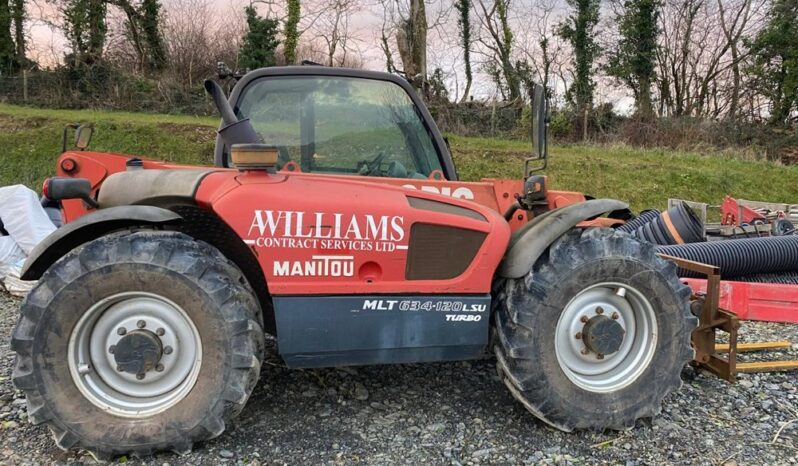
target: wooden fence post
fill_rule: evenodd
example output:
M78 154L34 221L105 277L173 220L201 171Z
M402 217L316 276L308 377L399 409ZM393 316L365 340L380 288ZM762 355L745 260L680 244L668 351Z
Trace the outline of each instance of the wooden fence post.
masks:
M587 141L588 137L588 123L589 111L586 107L584 111L583 126L583 141Z
M27 70L23 68L22 72L23 84L23 103L26 104L28 103L28 79Z

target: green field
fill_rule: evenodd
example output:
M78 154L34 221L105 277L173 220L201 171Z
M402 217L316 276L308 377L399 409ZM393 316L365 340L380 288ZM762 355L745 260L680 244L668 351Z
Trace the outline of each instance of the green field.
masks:
M555 145L551 147L549 175L555 189L582 191L597 197L612 197L628 201L635 210L651 207L664 207L669 196L718 204L727 193L742 199L798 203L798 166L788 167L770 162L747 160L740 154L727 153L707 155L659 150L644 150L621 146ZM0 186L21 183L38 190L43 178L52 174L60 149L63 126L67 123L94 123L96 131L91 147L96 150L125 153L182 163L211 164L217 119L180 116L82 110L48 110L18 107L0 104L0 143L5 149L0 156ZM523 158L529 153L529 144L521 141L450 136L450 142L461 179L472 180L487 177L517 178L521 175Z

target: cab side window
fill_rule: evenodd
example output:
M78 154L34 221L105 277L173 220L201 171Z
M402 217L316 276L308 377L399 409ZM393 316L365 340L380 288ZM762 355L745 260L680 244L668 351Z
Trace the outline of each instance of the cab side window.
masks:
M243 92L238 105L240 118L249 117L264 143L275 145L280 153L280 165L295 161L303 171L372 176L384 176L404 178L427 178L432 171L441 169L439 157L431 137L410 98L401 87L391 82L359 78L329 77L269 77L253 82Z

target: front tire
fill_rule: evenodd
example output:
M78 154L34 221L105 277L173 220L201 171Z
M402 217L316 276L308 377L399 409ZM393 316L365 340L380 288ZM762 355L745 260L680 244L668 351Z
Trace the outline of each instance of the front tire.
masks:
M500 376L515 397L531 412L545 422L561 430L588 429L627 429L633 427L637 419L654 416L660 412L662 399L681 385L680 373L684 365L692 359L691 334L698 324L689 307L690 289L679 281L674 264L656 257L653 246L612 230L595 228L574 231L558 239L523 278L506 280L499 292L499 304L495 318L497 368Z
M29 419L35 424L47 424L60 448L83 447L104 460L119 455L146 455L163 450L189 452L194 443L219 436L227 423L241 411L258 379L264 346L260 309L252 290L237 267L214 248L180 233L143 231L115 234L92 241L70 253L52 265L22 304L21 317L12 335L12 349L18 353L12 382L26 394Z

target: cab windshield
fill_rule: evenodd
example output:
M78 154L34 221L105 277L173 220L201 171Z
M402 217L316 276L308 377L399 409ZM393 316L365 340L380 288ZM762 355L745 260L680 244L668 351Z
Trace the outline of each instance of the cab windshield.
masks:
M253 126L265 144L275 146L279 152L278 170L293 162L304 172L321 172L354 175L406 178L427 178L434 170L441 170L441 163L430 134L417 112L416 106L403 88L389 81L348 77L289 76L264 78L253 82L244 89L238 103L238 118L250 118Z

